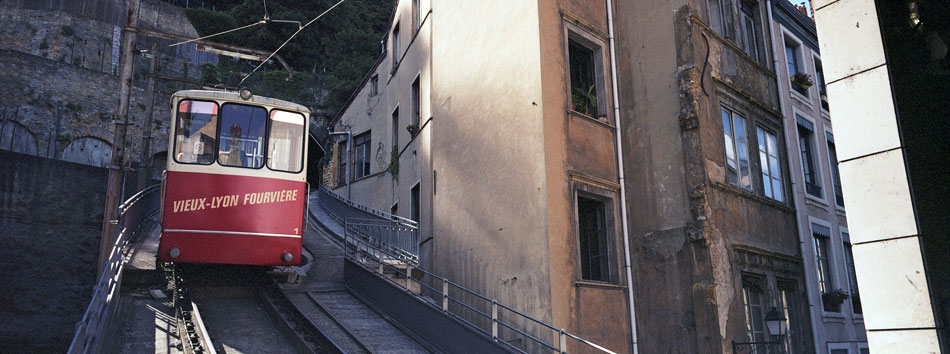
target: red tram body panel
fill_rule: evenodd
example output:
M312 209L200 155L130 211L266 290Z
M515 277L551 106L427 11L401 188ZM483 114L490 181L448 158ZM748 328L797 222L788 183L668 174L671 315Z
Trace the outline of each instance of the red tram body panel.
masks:
M159 247L159 260L176 262L263 265L297 265L301 259L302 238L308 201L306 179L306 130L309 113L304 107L283 101L260 97L241 99L237 93L195 90L177 92L172 99L173 108L166 174L163 180L161 236Z
M163 207L163 230L160 254L166 257L173 246L181 250L180 256L173 261L188 262L272 265L286 264L279 259L286 252L290 252L294 260L300 260L301 239L307 186L302 182L256 177L168 171L166 179L165 200Z

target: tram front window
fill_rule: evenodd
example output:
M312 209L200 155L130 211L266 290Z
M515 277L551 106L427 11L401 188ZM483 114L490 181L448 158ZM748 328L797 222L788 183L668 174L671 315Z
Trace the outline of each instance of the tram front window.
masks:
M267 114L266 110L262 107L239 104L225 103L221 109L221 128L219 133L218 158L219 165L255 168L263 167L263 139Z
M296 173L302 171L303 161L303 155L304 129L305 119L302 114L273 109L270 115L271 122L268 138L268 167L273 170L276 170Z
M213 102L186 100L181 100L178 106L174 150L174 157L176 162L190 164L211 164L214 160L218 110L217 104Z

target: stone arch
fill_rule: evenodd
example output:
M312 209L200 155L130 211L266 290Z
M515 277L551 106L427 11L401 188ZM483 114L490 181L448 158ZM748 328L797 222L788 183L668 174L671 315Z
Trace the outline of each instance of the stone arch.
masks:
M36 137L27 127L15 121L8 121L3 123L0 129L0 149L33 155L37 155L38 151L38 146Z
M101 167L108 167L111 161L111 144L106 141L95 137L88 136L75 139L68 144L63 152L62 159L68 161L83 164Z

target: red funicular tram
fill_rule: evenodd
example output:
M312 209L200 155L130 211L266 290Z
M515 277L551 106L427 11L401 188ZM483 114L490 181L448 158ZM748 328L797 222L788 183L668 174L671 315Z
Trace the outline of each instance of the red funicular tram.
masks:
M243 93L199 90L185 90L172 95L172 112L166 176L163 180L162 217L159 256L162 261L262 265L299 265L308 198L306 176L308 109L300 105L280 100L250 95L249 90Z

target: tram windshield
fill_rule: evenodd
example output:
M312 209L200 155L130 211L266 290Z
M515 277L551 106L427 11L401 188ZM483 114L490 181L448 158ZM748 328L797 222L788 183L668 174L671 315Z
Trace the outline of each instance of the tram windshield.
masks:
M302 170L303 163L302 158L304 138L304 129L305 119L303 114L273 109L270 115L271 120L270 124L268 144L268 166L270 169L289 172L298 172Z
M216 103L204 101L182 100L178 106L174 153L175 161L180 163L201 164L211 164L214 160L218 107Z
M239 104L225 103L221 109L221 127L218 142L218 161L220 165L253 168L261 168L264 162L263 150L264 133L267 115L266 110L262 107Z

